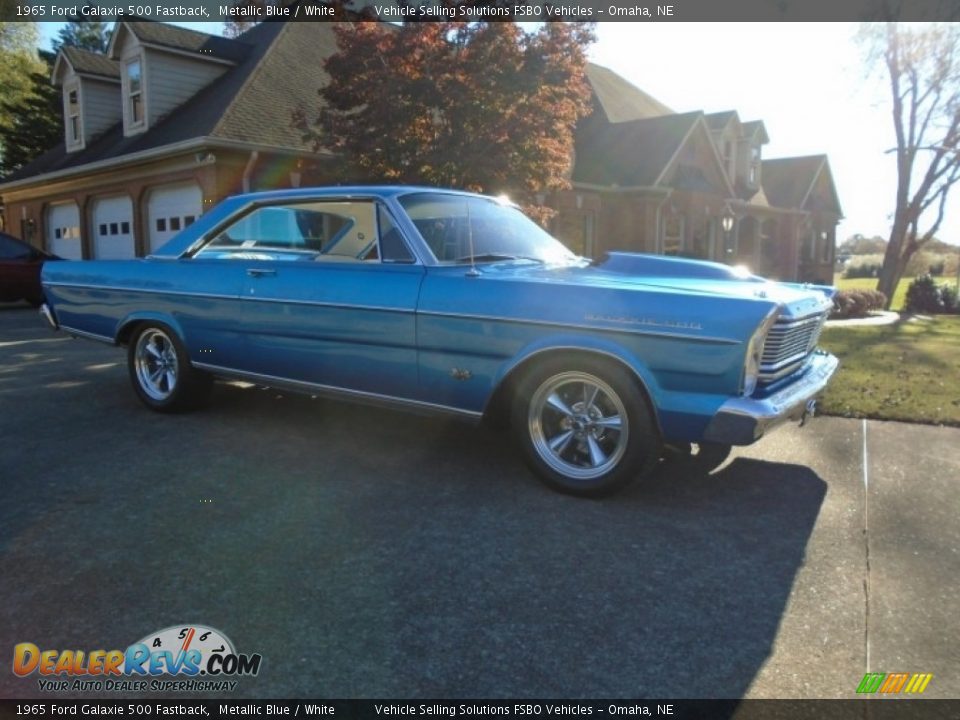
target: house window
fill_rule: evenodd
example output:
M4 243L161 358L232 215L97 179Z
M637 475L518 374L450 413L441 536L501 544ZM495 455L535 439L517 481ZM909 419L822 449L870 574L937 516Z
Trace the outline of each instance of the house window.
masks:
M680 255L683 250L683 217L678 214L670 214L665 217L663 228L663 236L662 251L664 255Z
M759 182L759 173L761 158L761 148L757 145L753 145L751 148L751 155L749 171L749 183L754 186L757 186Z
M125 221L121 223L121 230L122 234L129 234L130 230L130 223L127 221Z
M69 142L73 144L79 143L81 139L80 120L80 107L78 95L79 93L77 89L73 89L68 92L68 114Z
M179 231L181 228L181 224L180 217L175 216L170 218L169 226L171 231Z
M166 232L166 218L157 218L156 223L156 230L159 232Z
M195 221L195 216L191 215L189 215L184 217L184 227L188 227L194 223Z
M142 69L140 60L136 59L127 64L127 81L129 109L130 115L129 117L131 125L137 125L143 122L143 112Z
M100 224L99 227L99 235L102 236L106 236L107 234L107 225L105 224Z

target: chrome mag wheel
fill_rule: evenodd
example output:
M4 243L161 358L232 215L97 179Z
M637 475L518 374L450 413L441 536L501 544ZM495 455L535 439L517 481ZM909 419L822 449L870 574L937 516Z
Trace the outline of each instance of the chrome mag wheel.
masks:
M624 402L615 390L603 380L589 373L580 371L567 371L549 377L540 384L530 399L528 416L529 434L533 448L543 462L556 473L572 480L589 481L604 477L618 466L627 450L630 430L628 415Z
M137 380L143 391L153 400L160 402L168 400L177 389L179 370L177 350L172 340L163 330L156 328L149 328L138 336L134 352L134 363Z

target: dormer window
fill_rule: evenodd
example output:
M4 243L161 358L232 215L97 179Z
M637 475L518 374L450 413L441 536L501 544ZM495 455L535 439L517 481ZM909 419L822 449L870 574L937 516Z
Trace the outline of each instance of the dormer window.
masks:
M751 153L748 179L750 184L753 186L758 186L759 182L759 175L761 159L761 149L759 145L751 145Z
M129 120L131 126L141 125L144 121L142 74L141 59L135 59L127 64L127 88L129 111Z
M69 141L70 144L77 144L81 142L82 138L80 123L80 114L79 89L72 89L68 91L68 99L67 106Z

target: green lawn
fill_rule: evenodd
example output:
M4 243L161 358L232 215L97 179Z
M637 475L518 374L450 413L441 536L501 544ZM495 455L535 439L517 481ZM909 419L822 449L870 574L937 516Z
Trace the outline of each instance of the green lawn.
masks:
M862 278L844 279L840 273L834 275L834 285L840 290L863 289L876 289L877 283L877 278ZM897 311L901 311L905 302L905 297L907 289L914 278L902 278L894 294L891 310Z
M888 326L829 327L825 328L820 345L840 358L842 365L818 405L824 414L848 417L863 417L960 426L960 316L937 316L930 320L902 321Z

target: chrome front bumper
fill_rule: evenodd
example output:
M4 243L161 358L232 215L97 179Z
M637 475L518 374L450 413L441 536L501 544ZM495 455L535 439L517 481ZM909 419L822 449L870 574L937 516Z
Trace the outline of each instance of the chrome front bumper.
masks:
M59 326L49 306L44 302L39 309L39 313L41 316L52 330L58 330Z
M765 399L735 398L724 403L708 424L704 436L705 441L734 445L747 445L753 443L775 427L790 420L800 420L802 426L806 418L813 414L816 395L824 389L839 366L838 358L818 350L812 358L806 372L801 378Z

